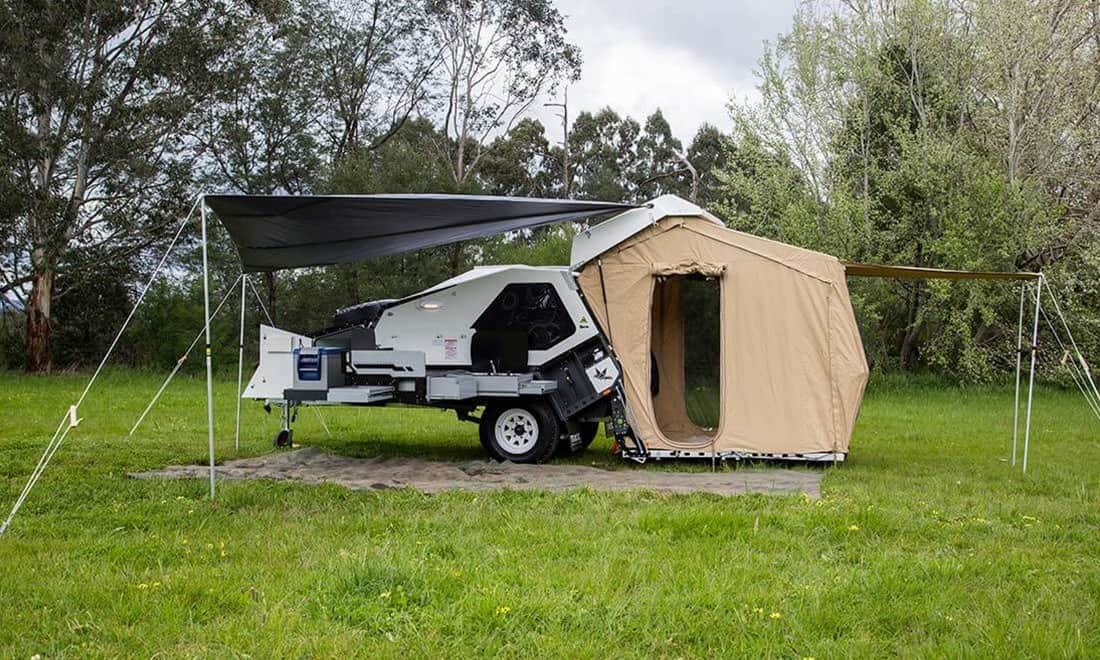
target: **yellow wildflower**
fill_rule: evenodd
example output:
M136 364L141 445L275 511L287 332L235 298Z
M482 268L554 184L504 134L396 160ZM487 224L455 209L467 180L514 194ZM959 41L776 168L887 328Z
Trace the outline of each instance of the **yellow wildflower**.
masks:
M769 616L771 619L775 620L780 619L782 615L778 612L777 611L773 611Z
M848 531L859 531L859 526L854 524L852 524L848 526Z
M508 606L498 606L494 612L498 615L504 615L508 614L512 609Z

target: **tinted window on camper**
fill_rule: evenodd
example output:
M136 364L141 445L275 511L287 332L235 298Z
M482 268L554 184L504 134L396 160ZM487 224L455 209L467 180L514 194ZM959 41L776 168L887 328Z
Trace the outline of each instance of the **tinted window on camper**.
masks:
M478 331L527 333L528 350L545 350L567 338L575 332L575 326L553 285L546 283L517 283L506 286L474 324L473 328Z

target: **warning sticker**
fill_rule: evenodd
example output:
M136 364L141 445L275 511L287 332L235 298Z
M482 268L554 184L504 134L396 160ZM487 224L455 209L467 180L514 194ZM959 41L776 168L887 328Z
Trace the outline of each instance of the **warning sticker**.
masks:
M458 339L444 339L444 360L456 360L458 356Z

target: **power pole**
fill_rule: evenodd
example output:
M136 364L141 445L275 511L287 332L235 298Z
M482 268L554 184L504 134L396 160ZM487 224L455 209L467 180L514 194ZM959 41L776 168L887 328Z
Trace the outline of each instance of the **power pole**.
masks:
M563 102L559 103L545 103L544 107L559 107L563 110L558 116L562 118L563 136L563 177L564 197L568 200L571 196L570 161L570 152L568 135L569 127L568 100L568 88L566 87L564 91Z

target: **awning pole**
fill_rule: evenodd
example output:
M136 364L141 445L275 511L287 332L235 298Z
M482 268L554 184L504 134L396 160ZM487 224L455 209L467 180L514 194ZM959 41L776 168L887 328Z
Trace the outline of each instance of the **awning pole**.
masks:
M211 501L215 496L215 448L213 402L212 365L210 320L208 248L207 243L207 207L204 195L201 201L201 229L203 280L205 351L207 403L209 469L209 486Z
M244 340L245 326L245 311L246 297L247 275L242 273L241 286L240 309L240 321L238 367L235 436L235 450L239 451L240 447L239 443L240 433L241 407L243 371Z
M1034 381L1038 347L1038 335L1041 294L1043 278L1036 279L1035 314L1032 337L1030 369L1025 427L1025 437L1023 450L1022 471L1026 474L1028 463L1031 420L1033 395Z
M1016 370L1015 377L1014 422L1012 441L1011 466L1015 468L1017 457L1018 426L1019 412L1020 386L1022 359L1023 320L1024 310L1024 305L1027 287L1026 281L1021 284L1020 297L1018 327L1018 338L1016 350Z

